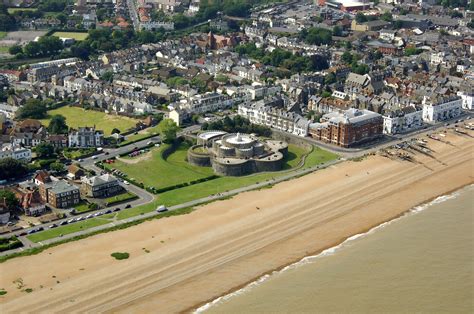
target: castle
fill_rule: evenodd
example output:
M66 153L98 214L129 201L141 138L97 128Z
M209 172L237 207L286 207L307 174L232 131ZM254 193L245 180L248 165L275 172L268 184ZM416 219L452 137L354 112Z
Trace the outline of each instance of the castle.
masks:
M226 176L240 176L258 172L269 171L277 171L282 169L288 150L288 145L286 142L274 140L260 140L255 135L235 133L229 133L221 131L209 131L198 134L198 143L190 148L187 154L188 162L194 165L201 166L211 166L216 174Z

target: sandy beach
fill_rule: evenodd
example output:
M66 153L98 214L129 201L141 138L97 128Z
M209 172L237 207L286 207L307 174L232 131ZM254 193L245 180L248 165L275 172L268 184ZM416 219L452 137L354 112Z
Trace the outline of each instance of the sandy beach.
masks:
M434 159L417 153L415 162L395 160L380 156L372 156L358 162L345 162L300 178L278 184L272 188L244 193L231 199L212 203L199 208L191 214L147 222L124 230L99 235L49 249L37 255L12 259L0 265L0 287L8 292L0 298L1 313L35 312L54 313L89 312L172 313L188 311L219 296L236 289L262 275L333 246L352 235L363 232L385 221L391 220L415 206L474 182L473 160L474 140L471 136L455 134L451 131L442 139L450 144L429 140L428 145L434 152ZM109 255L114 252L129 252L131 257L127 260L117 261ZM24 286L18 289L19 278ZM29 293L25 292L26 287L34 290Z

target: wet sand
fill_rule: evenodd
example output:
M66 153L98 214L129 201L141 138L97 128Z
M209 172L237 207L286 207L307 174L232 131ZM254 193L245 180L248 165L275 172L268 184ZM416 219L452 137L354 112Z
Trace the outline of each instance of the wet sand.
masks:
M470 137L449 133L443 140L450 141L452 145L430 140L428 146L434 150L436 159L421 155L416 156L420 164L374 156L359 162L345 162L303 177L276 185L271 189L243 193L231 199L206 205L191 214L148 222L123 230L95 236L49 249L37 255L12 259L0 265L0 287L8 292L1 300L0 310L4 313L19 312L103 312L166 313L186 311L235 289L267 273L333 246L347 238L400 215L414 206L474 182L473 159L474 140ZM114 252L129 252L129 260L116 261L109 255ZM22 278L25 287L18 289L12 281ZM34 289L31 293L21 292L26 288Z

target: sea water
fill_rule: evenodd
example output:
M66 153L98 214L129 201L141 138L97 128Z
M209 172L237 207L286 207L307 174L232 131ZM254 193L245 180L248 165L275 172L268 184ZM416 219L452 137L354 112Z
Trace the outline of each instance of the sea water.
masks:
M451 194L440 197L429 203L415 208L404 216L379 226L364 234L354 236L338 246L327 250L316 256L308 257L280 271L263 277L243 289L222 297L200 308L196 312L217 313L316 313L339 312L348 313L413 312L474 313L474 186L470 186Z

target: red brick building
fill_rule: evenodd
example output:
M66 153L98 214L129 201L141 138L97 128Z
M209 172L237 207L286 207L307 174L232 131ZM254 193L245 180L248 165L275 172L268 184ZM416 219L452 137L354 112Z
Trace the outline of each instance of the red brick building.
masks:
M314 123L309 125L309 135L315 139L336 145L346 147L352 147L367 141L373 140L383 135L383 119L381 115L368 110L361 110L352 108L342 113L336 112L332 112L323 116L321 119L321 123Z

